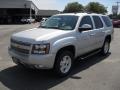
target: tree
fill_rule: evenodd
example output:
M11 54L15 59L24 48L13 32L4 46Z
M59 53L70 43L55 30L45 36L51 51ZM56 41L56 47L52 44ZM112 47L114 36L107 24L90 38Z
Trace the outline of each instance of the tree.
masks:
M94 13L103 14L107 13L107 11L104 5L101 4L97 2L90 2L86 7L86 11L89 12Z
M70 13L83 11L83 9L84 7L80 4L77 2L71 2L73 3L68 3L63 12L66 13Z

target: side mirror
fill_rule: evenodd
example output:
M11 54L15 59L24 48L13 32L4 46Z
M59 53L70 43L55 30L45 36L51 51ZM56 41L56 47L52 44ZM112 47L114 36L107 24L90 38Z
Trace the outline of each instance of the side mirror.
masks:
M90 30L92 29L92 26L88 24L83 24L82 26L78 28L80 32Z

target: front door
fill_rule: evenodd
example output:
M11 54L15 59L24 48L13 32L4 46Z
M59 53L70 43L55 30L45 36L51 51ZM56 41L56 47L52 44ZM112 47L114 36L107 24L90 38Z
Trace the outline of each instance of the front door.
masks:
M90 30L86 30L88 31L84 31L77 33L78 44L79 48L78 49L79 55L84 54L90 51L91 51L92 47L91 49L92 45L91 47L92 44L90 38ZM87 24L91 25L93 30L93 24L90 16L84 16L81 21L79 27L82 27L82 25Z

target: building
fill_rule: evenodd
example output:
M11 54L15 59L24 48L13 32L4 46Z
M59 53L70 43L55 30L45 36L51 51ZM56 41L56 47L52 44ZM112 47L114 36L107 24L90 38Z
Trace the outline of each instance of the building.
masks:
M31 1L25 0L0 0L0 23L3 23L1 24L6 23L20 23L20 21L22 18L29 17L35 17L37 13L38 9L35 4Z
M33 1L27 0L0 0L0 22L1 24L12 23L20 23L22 18L28 18L32 17L33 18L38 19L42 17L48 17L54 14L60 13L55 11L57 10L39 10L37 6L35 5Z
M59 14L61 12L57 10L38 10L37 15L36 16L39 21L44 17L46 17L46 18L56 14Z

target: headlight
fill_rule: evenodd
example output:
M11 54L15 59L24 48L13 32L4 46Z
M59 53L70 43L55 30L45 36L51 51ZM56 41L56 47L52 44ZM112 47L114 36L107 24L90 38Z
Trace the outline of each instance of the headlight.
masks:
M50 45L50 44L34 44L32 48L32 54L48 54L49 53Z

